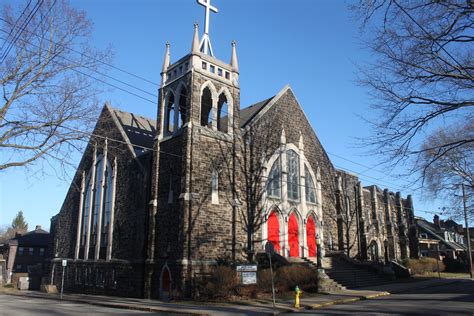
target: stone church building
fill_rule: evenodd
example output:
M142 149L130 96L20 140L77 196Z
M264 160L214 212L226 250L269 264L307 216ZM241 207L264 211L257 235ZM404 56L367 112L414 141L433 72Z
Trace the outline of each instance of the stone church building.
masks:
M190 294L195 281L220 260L245 261L250 255L262 252L266 243L271 242L282 257L314 257L336 251L341 251L362 261L398 260L417 255L416 232L412 199L374 186L363 187L357 176L334 168L291 88L287 86L271 97L248 107L241 107L236 43L232 43L231 60L227 63L213 56L207 31L201 39L196 25L190 53L172 63L170 57L170 45L166 44L156 121L133 113L124 112L105 104L60 211L51 221L51 266L49 271L58 285L61 260L68 259L65 287L68 291L138 297L158 298L173 293Z

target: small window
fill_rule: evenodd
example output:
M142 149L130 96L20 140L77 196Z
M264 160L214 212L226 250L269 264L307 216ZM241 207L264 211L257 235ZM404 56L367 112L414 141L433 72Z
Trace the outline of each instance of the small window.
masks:
M171 79L172 78L172 74L171 70L168 74L168 78Z
M207 63L206 62L202 62L202 68L203 70L207 70Z
M16 268L17 272L21 270L22 269L22 265L17 265Z
M183 68L182 64L179 68L179 73L182 74L183 72Z
M420 233L420 238L425 239L429 238L428 237L426 233Z
M44 256L45 252L45 248L40 248L40 256Z
M186 71L189 67L189 62L186 62L185 65L185 69Z
M19 255L23 255L24 253L24 248L23 247L19 247L18 249L18 253Z
M215 66L214 65L210 65L210 71L211 73L215 73Z
M218 198L218 172L215 170L212 171L211 180L211 190L212 190L211 194L212 204L217 204L219 203Z
M218 68L218 76L221 76L222 78L223 74L223 70L220 68Z
M34 248L30 247L29 250L29 255L32 256L34 252Z
M177 69L174 69L173 74L175 77L177 74Z
M225 73L225 77L226 79L230 79L230 73L226 71Z

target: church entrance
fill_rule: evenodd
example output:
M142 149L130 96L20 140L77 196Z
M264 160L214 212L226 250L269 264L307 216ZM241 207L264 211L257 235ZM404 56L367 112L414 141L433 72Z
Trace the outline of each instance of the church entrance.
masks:
M167 265L165 265L162 270L161 276L160 289L160 299L169 299L170 295L171 283L171 278L169 269Z
M293 212L290 216L288 226L288 236L290 251L290 257L298 257L299 255L299 244L298 227L298 223L296 215Z
M280 251L280 227L277 212L273 210L268 219L267 224L268 238L268 242L272 243L276 252L279 253Z
M313 217L310 216L307 221L306 228L307 245L308 249L308 257L316 257L316 230L315 223Z

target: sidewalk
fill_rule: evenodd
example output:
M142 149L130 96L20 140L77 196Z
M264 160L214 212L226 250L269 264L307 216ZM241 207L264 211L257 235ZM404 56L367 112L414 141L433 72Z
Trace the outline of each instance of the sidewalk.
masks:
M64 294L63 301L75 302L107 307L146 311L149 312L168 312L182 314L215 315L217 314L236 315L263 315L285 313L299 311L293 307L294 302L293 299L278 299L276 303L276 308L274 312L271 300L246 300L223 303L219 303L188 301L179 301L167 302L155 300L102 296L78 294ZM315 294L303 293L301 300L301 309L316 309L333 305L347 303L389 295L392 293L397 293L452 283L458 281L455 279L431 279L429 280L417 281L391 284L368 289L348 290L340 291L335 293L319 294ZM12 291L2 293L4 294L56 300L60 299L59 294L49 294L32 291Z

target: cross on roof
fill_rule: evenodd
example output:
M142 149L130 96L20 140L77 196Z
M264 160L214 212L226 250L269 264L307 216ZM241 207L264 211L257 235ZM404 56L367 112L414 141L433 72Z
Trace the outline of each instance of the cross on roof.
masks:
M211 45L209 35L209 27L210 13L211 11L217 13L218 13L218 9L215 7L211 5L211 0L197 0L197 3L205 7L205 25L204 34L200 44L200 50L206 54L208 54L209 51L211 56L213 56L212 46Z

